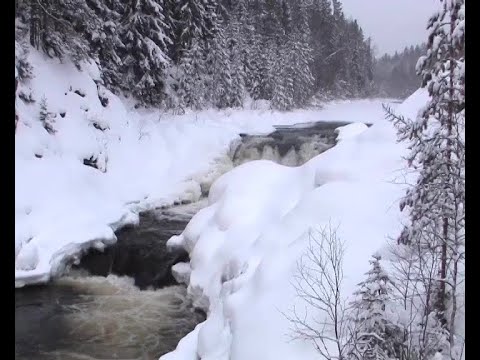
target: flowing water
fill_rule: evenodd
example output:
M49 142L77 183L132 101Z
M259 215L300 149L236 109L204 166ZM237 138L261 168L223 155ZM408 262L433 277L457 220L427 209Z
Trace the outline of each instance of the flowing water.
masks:
M202 314L194 312L186 296L186 289L181 286L172 286L157 290L149 290L141 291L133 285L133 279L111 275L106 277L78 275L66 276L51 285L27 288L16 293L16 329L16 359L142 359L157 359L161 355L174 349L179 340L204 319Z
M124 228L117 232L118 243L102 253L93 250L84 257L79 267L70 271L67 275L47 285L31 286L15 290L15 359L32 360L134 359L145 360L156 359L175 348L179 340L191 331L199 323L205 319L205 315L194 310L183 286L175 284L169 268L176 262L185 260L186 253L167 251L165 245L170 236L181 233L193 215L205 202L187 205L141 214L139 226Z
M232 158L233 164L237 166L245 162L262 159L271 160L277 163L288 166L298 166L303 164L315 156L327 150L335 145L337 134L335 131L336 128L349 124L348 122L337 121L333 122L320 122L301 124L286 126L277 126L275 131L267 135L262 135L240 134L241 138L233 153Z
M83 360L102 359L145 360L156 359L175 348L179 340L205 319L205 315L194 310L183 286L176 284L170 270L172 265L180 261L188 261L188 254L178 250L171 252L166 250L166 242L171 236L182 232L193 215L206 204L205 200L194 204L177 206L141 214L139 226L126 227L117 231L117 243L103 252L92 250L83 257L80 264L63 277L45 285L29 286L15 290L15 358L19 360ZM335 144L335 128L348 124L344 122L320 122L286 127L277 127L276 131L267 135L242 135L230 158L234 165L257 159L269 159L285 165L294 166L302 164Z

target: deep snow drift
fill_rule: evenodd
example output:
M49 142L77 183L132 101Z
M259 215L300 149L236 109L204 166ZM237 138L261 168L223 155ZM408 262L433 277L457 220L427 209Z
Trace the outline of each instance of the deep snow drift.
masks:
M172 268L178 280L185 281L196 305L208 311L208 318L179 343L177 350L160 358L165 360L208 359L254 360L279 359L318 359L318 354L309 342L290 341L291 325L285 315L299 302L292 284L297 262L308 246L309 231L331 225L338 228L338 236L345 244L343 296L350 295L369 267L368 260L371 255L384 247L389 236L396 237L401 229L398 202L404 193L404 163L402 159L406 149L396 142L396 134L393 125L384 120L380 103L367 121L375 123L370 129L355 123L339 130L341 141L333 148L319 155L300 167L287 167L267 161L257 161L244 164L223 175L211 187L208 206L195 215L183 233L170 239L168 246L183 246L190 254L190 263L179 263ZM412 118L429 97L424 90L419 90L397 108L397 112ZM316 314L310 306L310 318Z
M122 224L138 222L138 211L183 200L195 201L200 197L202 188L207 188L212 181L232 167L227 155L230 143L242 132L267 133L274 130L272 125L287 124L324 120L337 120L371 122L383 118L379 100L346 101L330 104L323 109L306 110L289 113L272 112L259 103L252 103L249 110L207 111L177 115L133 109L130 99L121 99L94 82L100 77L95 64L83 64L81 72L70 63L61 64L30 48L29 60L33 67L34 78L24 83L19 83L17 105L19 120L16 133L15 166L15 270L16 287L27 283L44 282L62 270L65 263L77 257L82 250L90 246L102 247L115 240L114 230ZM46 105L55 133L49 135L40 122L40 106L44 97ZM35 102L26 102L20 99L33 98ZM294 176L297 171L284 170ZM108 106L101 105L107 98ZM96 168L84 164L95 164Z

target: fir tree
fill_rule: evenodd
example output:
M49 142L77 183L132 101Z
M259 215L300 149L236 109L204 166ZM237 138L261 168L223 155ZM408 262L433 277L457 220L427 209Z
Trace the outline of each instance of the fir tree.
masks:
M392 56L386 54L373 63L373 75L374 83L380 95L385 96L389 96L397 98L404 98L410 95L421 86L421 79L416 72L416 65L418 58L426 53L426 46L417 46L407 52L398 53L398 59L395 60Z
M171 40L168 36L167 27L163 10L163 0L133 0L127 11L126 19L122 28L122 34L121 38L122 42L125 46L125 55L123 58L123 71L125 78L124 87L129 90L146 104L153 105L160 105L164 99L164 83L165 69L169 65L170 60L167 55L168 50L167 47Z
M290 63L287 63L288 59L292 57L291 50L288 43L279 48L276 58L275 66L273 68L276 75L275 80L275 84L273 88L272 105L273 108L284 111L293 109L294 103L294 71Z
M104 85L113 92L118 94L121 89L128 89L129 85L123 84L124 80L123 71L123 61L122 56L125 56L126 50L121 38L123 29L121 25L122 19L126 16L127 6L122 0L111 0L107 2L102 0L88 0L88 5L101 20L101 24L92 35L90 40L92 49L96 56Z
M335 52L333 39L335 31L335 23L332 11L332 5L330 0L316 0L312 2L312 6L308 9L310 14L309 23L309 27L311 32L310 41L313 59L312 70L315 80L314 89L317 91L330 85L334 77L334 72L328 70L333 64L330 60L329 56Z
M430 328L429 320L434 316L448 336L448 343L432 342L434 347L425 346L425 358L440 350L445 355L455 347L455 321L456 317L459 276L459 267L464 266L465 186L465 100L464 19L465 13L464 0L442 0L442 11L433 15L428 23L429 36L427 55L419 59L417 68L431 97L427 105L413 121L396 115L388 108L388 115L397 124L400 140L410 142L410 153L407 159L409 165L419 173L415 186L408 190L401 204L401 210L409 209L409 221L398 241L422 249L422 259L426 264L435 266L437 275L433 286L427 288L427 299L431 298L432 306L426 307L422 327ZM452 308L447 312L448 304Z
M303 2L296 2L293 7L295 16L293 20L294 25L291 36L292 43L290 52L291 56L288 60L295 73L293 79L293 90L294 102L297 107L303 107L311 97L314 79L311 70L311 66L313 63L312 50L310 46L309 40L311 36L308 20L308 10Z
M180 64L180 77L178 94L181 99L183 106L195 109L201 109L206 103L206 83L205 83L207 71L206 66L206 62L202 40L198 38L194 38L189 49L185 52Z
M208 73L206 86L209 96L210 103L219 108L225 108L230 106L232 95L232 74L230 58L227 46L226 27L226 21L222 19L216 28L213 38L208 42L207 59L207 65Z
M24 16L25 21L29 23L30 44L37 49L42 49L49 57L57 57L61 59L68 57L78 66L81 60L86 59L89 55L89 39L96 31L100 23L98 18L94 12L90 9L85 0L35 0L37 1L25 2L21 7L26 13Z
M352 352L358 355L364 360L385 360L395 358L398 347L401 340L401 333L400 328L389 319L389 315L386 311L392 296L393 284L389 276L383 269L380 264L381 257L375 254L370 262L372 267L366 274L366 279L362 282L358 284L359 288L354 294L358 297L352 304L354 314L355 332L354 343Z
M248 54L247 45L244 40L241 21L247 20L244 18L246 9L243 1L239 1L234 8L235 10L233 13L228 26L227 35L227 49L229 56L231 75L230 97L229 106L232 107L242 107L246 91L245 89L246 67L245 63L247 62Z
M204 41L212 36L212 30L216 21L216 2L213 0L180 0L175 2L173 13L174 18L173 21L175 27L174 32L174 40L176 45L173 54L173 60L178 63L183 56L183 53L189 49L194 39L198 42L198 40Z
M49 134L53 134L56 132L54 128L54 119L51 113L48 112L48 110L47 101L45 97L42 97L42 99L40 103L40 114L39 118L44 128Z

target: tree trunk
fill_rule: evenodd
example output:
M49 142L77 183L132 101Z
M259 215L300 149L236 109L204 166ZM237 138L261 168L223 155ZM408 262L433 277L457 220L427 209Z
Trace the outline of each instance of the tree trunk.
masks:
M446 286L447 264L447 244L449 232L448 229L449 225L447 217L444 217L443 220L442 242L441 249L441 256L440 283L437 308L439 314L442 327L446 327L446 318L445 314L446 310Z
M16 78L15 81L15 132L16 134L16 130L18 121L18 115L16 109L16 96L18 85L18 78Z

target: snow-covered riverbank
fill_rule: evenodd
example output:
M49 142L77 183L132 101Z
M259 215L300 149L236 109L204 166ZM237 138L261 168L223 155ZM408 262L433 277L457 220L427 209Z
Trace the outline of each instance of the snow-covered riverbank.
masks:
M24 98L30 96L36 101L29 104L17 98L19 121L16 134L15 165L15 273L16 287L29 283L44 282L62 268L64 262L77 256L81 250L91 246L101 247L115 239L114 231L119 225L138 222L137 211L184 200L194 201L200 197L202 183L208 184L232 166L226 155L231 142L241 133L266 133L273 130L272 125L289 124L314 121L343 121L372 122L382 118L381 100L344 101L328 104L325 108L283 113L262 109L250 110L206 111L181 115L173 115L131 109L129 99L121 99L94 84L99 75L95 66L86 64L81 72L69 63L60 64L55 60L49 59L32 49L28 59L34 67L35 77L27 83L20 83L18 91ZM47 133L39 120L42 98L45 98L49 118L53 119L55 134ZM100 98L108 98L108 106L102 106ZM84 164L95 164L96 168Z
M324 321L323 314L298 297L293 284L297 262L309 245L310 231L330 226L337 228L337 235L346 245L343 273L344 279L341 290L344 300L350 295L369 267L368 260L372 254L385 248L388 237L398 236L402 220L398 203L404 192L405 177L402 156L405 152L404 144L397 144L395 129L380 115L381 107L378 102L369 115L359 106L358 114L375 124L369 129L350 124L341 134L339 144L299 167L286 167L267 161L251 162L240 166L219 178L211 187L208 206L195 215L183 233L170 239L169 246L183 246L190 254L190 263L178 263L173 270L177 278L186 282L196 305L205 309L208 314L207 320L181 341L176 351L162 357L163 360L228 359L235 360L318 359L318 354L312 343L307 341L291 341L292 325L287 318L294 305L308 313L308 320L321 325ZM425 90L419 90L396 109L405 116L413 117L426 102L428 97Z

